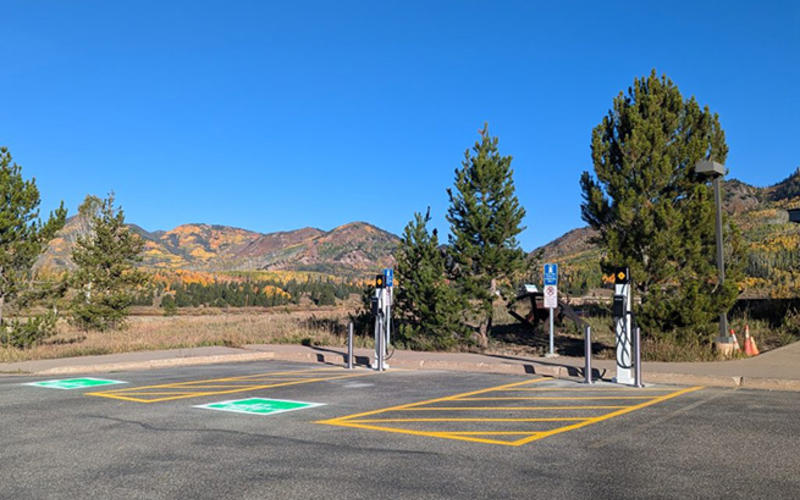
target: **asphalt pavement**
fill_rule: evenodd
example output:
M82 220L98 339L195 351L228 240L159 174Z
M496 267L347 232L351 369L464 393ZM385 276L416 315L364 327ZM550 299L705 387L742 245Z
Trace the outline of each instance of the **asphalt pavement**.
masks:
M348 371L334 365L265 361L52 376L0 377L0 450L0 498L409 498L721 498L796 498L800 487L800 393L689 386L650 385L642 391L601 382L592 386L531 374L521 375L430 370ZM124 383L80 389L58 389L27 385L32 382L89 376ZM252 399L270 399L253 414L202 405ZM285 405L314 404L285 412Z

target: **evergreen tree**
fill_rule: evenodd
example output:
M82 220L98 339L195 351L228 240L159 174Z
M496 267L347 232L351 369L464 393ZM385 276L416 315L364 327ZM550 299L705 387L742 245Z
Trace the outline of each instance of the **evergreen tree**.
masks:
M487 346L492 324L494 303L502 289L512 286L512 282L527 266L526 258L515 237L525 228L521 226L525 213L516 196L511 167L512 156L502 156L498 150L498 138L490 136L487 124L480 133L480 140L476 142L471 152L467 149L461 168L455 171L455 190L447 189L450 200L447 219L451 226L450 253L454 264L453 274L460 290L471 302L478 324L479 341L483 347Z
M177 306L174 297L170 294L165 294L161 301L161 307L163 308L165 316L171 316L177 314Z
M684 99L673 82L653 70L649 77L637 78L627 94L620 93L613 101L613 108L592 133L592 156L596 179L585 171L580 178L584 201L581 207L583 219L600 232L599 240L605 250L604 267L628 266L642 302L638 319L649 331L678 329L689 326L704 328L721 312L729 310L736 298L743 265L737 231L728 229L727 277L724 288L718 285L715 261L715 207L710 187L694 174L694 163L704 158L724 163L728 150L718 116L699 106L694 98Z
M6 147L0 147L0 325L4 325L3 311L5 306L30 284L33 264L53 236L65 224L66 212L62 203L58 209L50 215L47 221L43 223L39 218L40 195L35 183L35 179L23 180L21 172L21 167L12 161L12 157ZM0 333L5 329L0 326Z
M135 264L141 261L140 254L143 248L143 241L125 225L124 216L121 207L115 210L113 193L106 200L99 200L95 197L88 197L81 207L82 215L90 217L92 233L84 237L79 237L71 256L77 267L72 277L72 282L78 293L74 296L72 312L75 323L86 329L104 330L124 326L129 306L134 302L136 290L146 282L146 275L136 268Z
M414 219L406 225L396 255L397 269L396 310L401 321L399 335L412 347L426 349L448 349L461 340L464 302L446 280L445 256L439 247L438 236L435 229L430 234L426 226L430 219L429 209L424 217L419 213L414 213Z
M325 284L321 290L317 299L315 302L316 305L326 306L335 305L336 303L336 295L335 297L333 286Z

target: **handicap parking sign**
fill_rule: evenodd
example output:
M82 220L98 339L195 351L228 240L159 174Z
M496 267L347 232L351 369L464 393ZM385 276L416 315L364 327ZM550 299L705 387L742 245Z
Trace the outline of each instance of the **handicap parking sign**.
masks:
M552 263L544 264L544 286L553 286L557 285L558 281L558 268L557 264Z

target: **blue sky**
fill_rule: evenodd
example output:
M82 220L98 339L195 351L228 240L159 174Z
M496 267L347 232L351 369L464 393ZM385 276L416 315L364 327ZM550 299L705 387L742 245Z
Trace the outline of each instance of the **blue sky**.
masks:
M619 92L653 68L673 79L686 97L692 95L719 114L730 148L727 164L731 176L756 185L776 184L800 165L800 3L793 0L757 2L518 2L452 1L398 2L10 1L0 0L3 27L0 36L0 144L8 146L26 176L35 176L47 211L63 199L72 214L87 193L103 195L113 189L129 220L153 231L189 222L224 224L265 232L313 226L325 229L360 219L399 234L415 212L431 206L434 226L446 233L447 192L465 150L473 144L484 121L500 140L501 153L512 155L518 197L528 213L520 242L529 251L582 224L580 217L579 173L591 168L589 137Z

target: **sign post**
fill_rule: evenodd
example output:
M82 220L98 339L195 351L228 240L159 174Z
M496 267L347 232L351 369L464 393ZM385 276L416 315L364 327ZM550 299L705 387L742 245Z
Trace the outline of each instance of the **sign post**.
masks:
M544 264L544 274L543 278L544 284L544 295L543 300L545 308L549 309L549 351L546 357L555 357L554 346L554 309L558 307L558 293L557 289L558 277L558 265L553 263Z
M385 307L385 331L384 352L384 356L386 355L391 339L391 311L393 303L393 269L389 268L385 268L383 271L386 288Z

